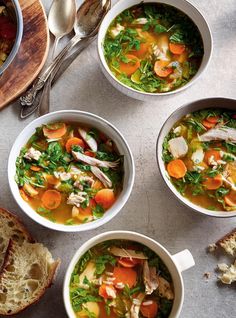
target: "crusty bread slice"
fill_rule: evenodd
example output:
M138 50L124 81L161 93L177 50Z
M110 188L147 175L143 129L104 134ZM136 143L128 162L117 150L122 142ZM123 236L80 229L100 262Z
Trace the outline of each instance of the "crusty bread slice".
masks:
M31 236L27 230L17 217L6 210L2 208L0 208L0 270L1 268L5 257L5 253L10 239L17 242L20 246L24 241L30 242L34 242Z
M13 315L23 310L34 302L38 301L52 283L57 268L60 262L59 260L54 261L51 254L46 247L39 243L29 243L24 241L21 246L15 241L10 240L9 246L8 246L2 271L0 275L0 315Z
M221 247L225 250L225 252L231 255L236 257L236 228L222 238L217 241L215 245L218 247L220 246Z

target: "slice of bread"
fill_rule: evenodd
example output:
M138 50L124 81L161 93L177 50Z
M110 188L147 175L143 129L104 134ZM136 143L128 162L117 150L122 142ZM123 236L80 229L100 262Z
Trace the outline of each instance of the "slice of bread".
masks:
M46 290L52 283L55 274L60 261L54 261L50 252L41 243L29 243L25 241L20 245L15 241L10 240L5 257L4 262L0 276L0 315L13 315L25 309L25 308L39 300Z
M231 255L236 257L236 228L222 238L220 239L215 243L216 247L220 247L224 249L226 253L230 254Z
M0 269L1 269L5 256L6 250L8 246L9 242L10 239L17 242L19 246L20 245L25 241L29 242L33 242L33 240L31 236L27 230L17 217L6 210L2 208L0 208Z

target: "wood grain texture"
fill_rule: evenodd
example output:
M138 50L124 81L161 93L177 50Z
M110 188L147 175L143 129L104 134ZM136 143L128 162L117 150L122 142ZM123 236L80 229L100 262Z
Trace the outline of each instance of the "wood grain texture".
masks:
M19 2L21 6L23 15L24 25L24 31L21 45L17 55L9 67L0 78L0 109L7 105L23 93L36 77L42 68L48 55L49 43L49 35L46 15L43 6L39 0L20 0Z

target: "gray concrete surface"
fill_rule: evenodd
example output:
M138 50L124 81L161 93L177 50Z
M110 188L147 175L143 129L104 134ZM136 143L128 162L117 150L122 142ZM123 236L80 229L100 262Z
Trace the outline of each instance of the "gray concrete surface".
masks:
M156 139L161 126L169 114L184 103L201 98L215 96L236 97L235 89L236 85L236 4L235 0L191 0L195 5L203 12L209 23L213 33L214 41L214 51L212 60L207 71L196 84L182 93L167 97L159 98L153 103L143 103L129 98L116 91L107 81L99 68L95 42L90 46L74 63L55 86L52 93L52 110L75 109L89 111L104 117L118 127L127 139L134 155L136 166L136 178L134 188L129 201L117 217L101 228L87 233L77 234L67 234L50 231L34 223L18 208L10 193L7 180L7 159L12 144L19 133L34 117L21 122L18 117L19 108L17 104L12 105L4 109L0 114L0 148L1 154L0 177L0 205L20 215L36 239L47 245L55 257L60 257L62 261L61 267L54 285L46 294L40 302L18 316L20 318L65 318L66 314L63 306L62 291L64 273L71 258L80 245L94 235L109 230L133 230L150 236L160 242L173 254L187 247L194 256L196 263L194 268L184 273L185 299L181 318L231 318L236 317L236 309L235 304L236 290L235 286L223 287L217 284L214 269L219 259L205 253L205 247L235 227L236 219L219 219L206 217L195 213L180 204L166 187L161 178L156 164L155 151ZM208 282L202 276L207 271L211 272L211 276ZM44 5L48 11L51 0L43 0Z

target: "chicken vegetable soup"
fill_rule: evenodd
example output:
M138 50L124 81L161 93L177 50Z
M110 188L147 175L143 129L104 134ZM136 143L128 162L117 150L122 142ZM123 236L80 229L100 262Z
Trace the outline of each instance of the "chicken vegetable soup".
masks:
M117 79L124 84L138 91L152 93L161 93L174 90L186 84L197 72L201 63L204 51L202 38L198 29L191 19L182 12L172 6L154 3L142 3L126 10L116 17L108 29L104 42L104 52L106 60L110 69Z
M91 127L86 127L78 123L67 123L60 122L40 126L26 144L21 150L20 154L16 161L16 181L19 187L22 198L38 213L51 221L68 225L79 224L89 222L101 218L106 211L113 205L122 189L123 169L123 158L119 154L113 141L101 132Z
M0 68L3 63L4 63L12 49L15 40L17 27L16 26L16 25L12 20L5 6L1 4L1 0L0 2Z
M222 211L222 210L229 211L236 210L236 113L232 111L224 109L204 109L187 115L174 125L170 132L165 138L163 145L163 159L166 165L166 169L173 184L181 194L195 204L204 208L211 210Z
M70 294L71 304L77 318L84 318L88 317L99 318L124 318L129 317L164 318L169 317L173 304L174 298L174 290L171 276L167 268L158 255L147 247L136 242L124 240L110 240L99 244L87 251L81 258L76 265L72 274L70 284Z

